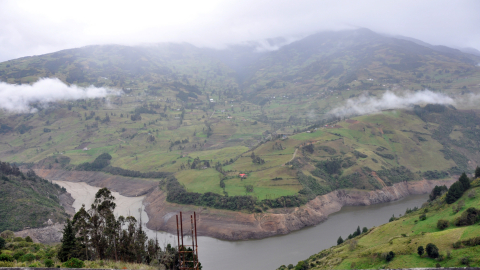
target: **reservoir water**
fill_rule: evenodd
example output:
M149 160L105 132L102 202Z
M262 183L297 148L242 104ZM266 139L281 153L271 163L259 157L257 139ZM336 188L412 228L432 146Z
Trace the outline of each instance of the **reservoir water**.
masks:
M428 200L428 195L413 195L401 200L368 206L351 206L343 207L342 210L329 216L327 220L316 226L310 227L288 234L259 240L237 241L225 241L207 237L198 237L199 253L199 258L205 270L221 270L228 269L232 270L255 269L275 269L282 265L295 264L322 250L335 245L339 236L345 239L348 235L356 230L357 226L370 228L386 223L393 214L397 217L404 214L407 208L419 207ZM76 212L83 202L88 209L98 188L92 187L84 183L77 183L58 181L53 182L65 187L75 200L74 205ZM124 197L115 192L114 195L118 199L116 215L123 215L130 214L138 218L140 214L138 210L142 205L143 197ZM169 243L175 244L177 237L167 233L147 230L149 238L157 237L162 245ZM145 212L141 210L143 224L149 220Z

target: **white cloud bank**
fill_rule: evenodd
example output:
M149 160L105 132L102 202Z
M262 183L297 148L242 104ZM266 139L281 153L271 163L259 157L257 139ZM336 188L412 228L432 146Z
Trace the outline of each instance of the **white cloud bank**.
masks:
M28 112L33 113L37 110L30 105L33 103L40 103L41 105L45 105L50 102L54 102L64 100L73 100L89 98L98 98L107 96L109 94L114 94L119 92L107 88L90 86L85 88L74 85L68 86L58 79L44 78L31 85L24 84L22 85L16 85L0 82L0 109L15 113L24 113Z
M437 104L452 105L456 104L457 101L448 96L443 94L433 92L429 90L422 90L424 91L412 92L408 91L400 95L390 91L386 91L381 97L370 97L366 95L362 95L357 98L348 99L345 105L336 108L330 111L329 113L338 117L343 116L348 116L370 114L390 109L403 109L408 108L414 105L429 104Z

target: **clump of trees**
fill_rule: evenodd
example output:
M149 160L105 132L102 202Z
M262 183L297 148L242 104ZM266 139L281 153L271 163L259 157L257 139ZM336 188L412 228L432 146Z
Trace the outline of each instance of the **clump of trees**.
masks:
M452 185L448 190L446 197L446 201L449 205L455 202L462 196L464 192L470 188L470 180L464 171L460 177L458 181L453 184Z
M162 249L156 239L149 239L142 227L141 221L139 222L132 216L125 217L123 216L116 218L114 214L114 209L116 208L115 199L107 188L102 188L96 193L94 202L89 210L86 210L84 205L74 216L72 221L68 220L63 231L63 236L57 257L63 262L69 261L74 262L73 258L81 260L111 260L138 263L145 263L149 264L153 262L164 265L167 269L176 269L178 260L178 250L170 245Z
M363 228L361 231L360 226L358 226L356 230L351 234L349 235L347 239L352 239L364 233L368 232L368 228L367 227L363 227ZM343 243L344 241L342 237L340 235L339 238L337 240L337 245L339 245Z
M448 191L448 188L444 185L442 186L435 186L433 190L431 192L429 196L429 201L434 201L434 200L442 195Z
M255 155L253 151L251 155L252 163L260 165L265 164L265 160L264 160L258 156Z

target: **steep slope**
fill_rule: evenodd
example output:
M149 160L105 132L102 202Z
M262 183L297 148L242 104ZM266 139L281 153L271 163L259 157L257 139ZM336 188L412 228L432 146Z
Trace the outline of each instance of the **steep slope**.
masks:
M371 229L343 243L310 256L307 260L299 262L295 269L350 269L409 268L442 267L463 267L467 266L476 267L480 266L478 245L480 244L480 228L478 224L480 217L480 179L477 179L458 201L452 204L445 204L445 195L427 203L420 209L406 209L405 215L397 218L392 218L391 222ZM426 253L422 257L417 252L419 246L426 248L430 243L435 245L438 249L438 258L429 258ZM392 260L385 260L390 250L395 254ZM439 228L439 220L443 220L444 226ZM344 237L351 232L345 232ZM283 266L278 269L288 269Z
M43 227L58 222L63 222L69 217L64 208L67 208L72 215L73 208L67 202L73 203L73 199L67 194L65 190L59 186L37 176L33 171L29 171L26 175L19 171L18 167L12 166L8 163L0 162L0 173L1 177L0 182L0 231L9 230L16 231L21 230L27 227L34 228Z
M457 82L461 77L474 76L478 82L480 69L477 65L480 61L478 56L464 53L458 50L442 46L421 45L413 41L380 35L367 29L360 29L350 31L324 32L313 35L285 46L276 51L266 55L250 68L251 77L244 85L254 96L283 95L291 95L294 88L296 95L303 93L323 92L327 89L340 91L353 90L377 90L390 88L394 85L398 85L406 89L428 88L456 92L455 88L460 88L466 85L479 89L475 83L471 84L465 81Z

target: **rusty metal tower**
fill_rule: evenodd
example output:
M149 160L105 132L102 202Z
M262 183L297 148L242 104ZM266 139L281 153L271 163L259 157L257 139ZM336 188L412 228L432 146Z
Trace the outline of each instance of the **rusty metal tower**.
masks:
M185 245L184 242L183 223L182 216L182 212L180 212L179 215L176 215L177 227L177 239L179 255L179 269L185 269L199 270L200 262L199 264L198 255L197 230L196 229L196 214L194 211L193 215L190 215L191 235L192 245ZM179 225L179 218L180 220L180 228Z

